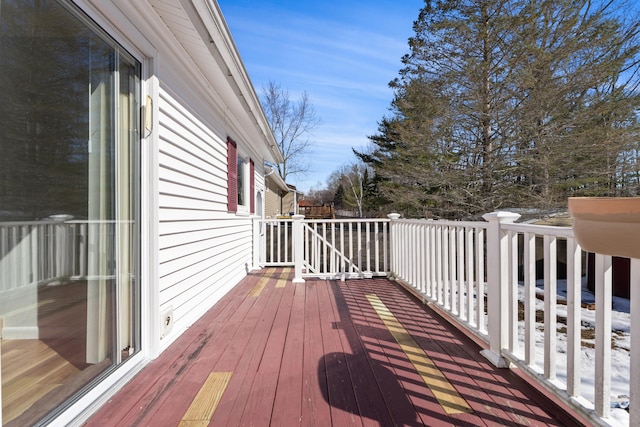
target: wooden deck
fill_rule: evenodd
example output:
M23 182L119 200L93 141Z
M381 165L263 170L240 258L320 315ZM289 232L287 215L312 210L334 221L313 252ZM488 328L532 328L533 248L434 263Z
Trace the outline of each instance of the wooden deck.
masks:
M310 280L303 284L292 284L290 270L270 269L252 273L217 304L157 359L151 363L88 421L87 426L187 426L198 425L231 426L249 425L256 426L345 426L536 425L569 426L579 423L532 388L511 370L496 369L479 354L481 348L429 308L420 303L397 284L385 279L340 281Z

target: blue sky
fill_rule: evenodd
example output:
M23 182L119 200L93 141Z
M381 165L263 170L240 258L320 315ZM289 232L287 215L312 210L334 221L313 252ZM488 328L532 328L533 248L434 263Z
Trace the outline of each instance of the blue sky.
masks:
M306 177L292 177L287 181L305 192L312 188L323 188L329 175L342 165L355 161L352 148L360 149L369 145L368 136L377 132L377 124L388 111L393 95L387 84L397 76L402 65L401 58L408 50L407 40L413 34L412 27L424 0L345 0L341 1L269 0L218 0L242 59L258 95L262 97L262 89L271 80L288 90L292 99L297 100L303 91L307 92L321 122L309 139L315 143L309 156L311 170Z

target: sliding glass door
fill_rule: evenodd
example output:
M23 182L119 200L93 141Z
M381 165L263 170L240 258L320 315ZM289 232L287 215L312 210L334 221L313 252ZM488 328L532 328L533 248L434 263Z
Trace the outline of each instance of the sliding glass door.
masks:
M49 0L0 0L0 309L2 405L2 424L29 425L52 416L86 388L92 385L138 350L140 341L139 238L139 186L140 64L110 37L68 2Z

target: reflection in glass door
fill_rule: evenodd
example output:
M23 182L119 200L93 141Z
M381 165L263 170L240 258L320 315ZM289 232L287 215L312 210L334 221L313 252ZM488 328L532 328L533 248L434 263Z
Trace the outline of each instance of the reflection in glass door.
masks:
M68 2L4 0L0 1L0 117L0 253L1 413L3 425L28 425L52 417L85 388L93 384L140 348L139 299L139 136L140 64Z

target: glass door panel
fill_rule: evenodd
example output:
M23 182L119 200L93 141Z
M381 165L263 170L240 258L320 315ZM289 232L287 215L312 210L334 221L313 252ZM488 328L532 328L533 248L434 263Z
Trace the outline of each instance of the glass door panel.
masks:
M29 425L52 416L72 399L139 349L139 134L140 64L69 2L0 0L0 182L0 364L2 424Z

